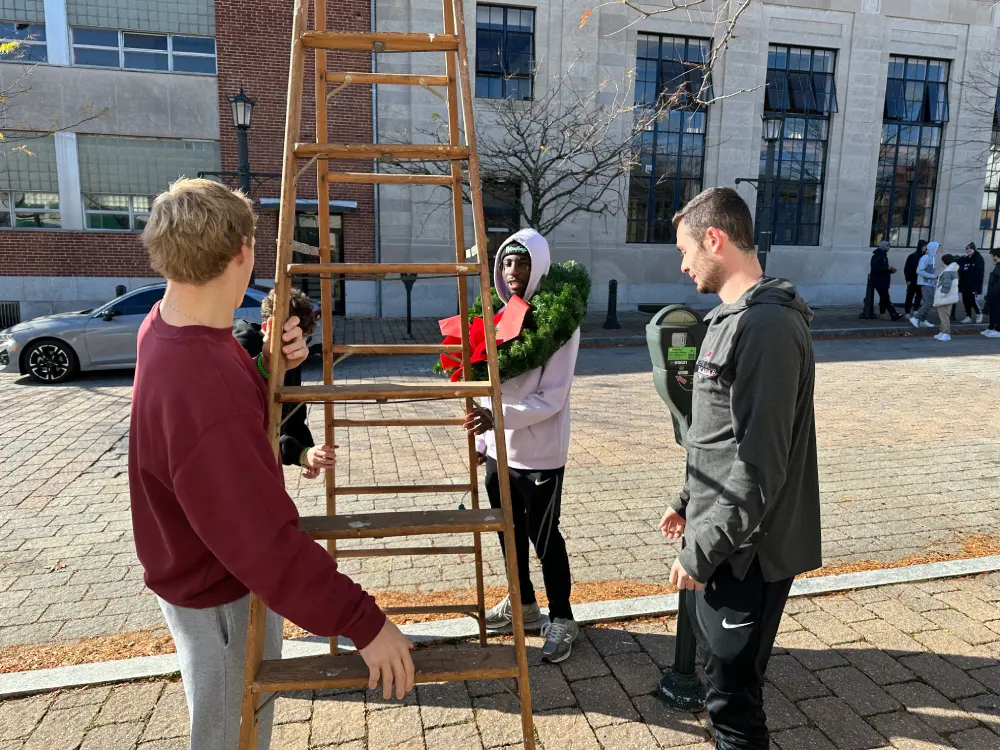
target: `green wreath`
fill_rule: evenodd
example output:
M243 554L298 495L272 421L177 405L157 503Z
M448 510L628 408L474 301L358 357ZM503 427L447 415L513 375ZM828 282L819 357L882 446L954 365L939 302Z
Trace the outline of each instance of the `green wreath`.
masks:
M559 349L567 343L582 323L587 311L587 303L591 286L591 280L585 268L573 261L561 264L553 263L530 301L530 308L519 336L498 347L498 360L501 383L544 365ZM483 381L489 379L487 362L472 363L472 380ZM483 317L481 296L469 309L469 324L477 317ZM504 304L495 290L492 290L493 310L498 311ZM435 372L449 376L458 368L444 369L439 360L434 367Z

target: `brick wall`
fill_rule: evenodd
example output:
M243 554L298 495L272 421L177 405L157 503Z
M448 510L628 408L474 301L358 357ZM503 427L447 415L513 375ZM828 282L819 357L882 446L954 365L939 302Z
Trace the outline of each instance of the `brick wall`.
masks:
M0 274L7 276L70 276L146 277L157 276L149 266L147 256L138 234L105 232L72 232L17 230L2 230L0 234Z
M281 172L293 3L263 3L258 0L215 0L216 16L220 107L223 114L221 151L223 171L233 171L237 165L237 145L227 98L237 92L241 85L256 102L249 139L251 169L255 172ZM344 214L343 230L346 261L362 262L374 260L374 191L371 185L330 185L330 199L358 201L358 212ZM371 86L352 85L330 99L328 111L328 139L333 142L372 142ZM327 0L327 28L339 31L370 31L370 0ZM274 253L277 229L277 214L262 213L258 226L257 245L257 273L262 279L273 276ZM303 99L303 118L300 142L315 141L315 90L314 51L307 51ZM370 53L329 53L327 66L330 71L366 72L371 70ZM297 198L313 198L317 196L314 166L301 177ZM259 187L254 197L280 197L280 181L272 180ZM330 162L331 169L343 171L370 171L370 163Z

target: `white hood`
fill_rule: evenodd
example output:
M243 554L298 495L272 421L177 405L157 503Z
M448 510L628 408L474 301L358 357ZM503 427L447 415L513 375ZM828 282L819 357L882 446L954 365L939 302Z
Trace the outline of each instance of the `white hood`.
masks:
M940 243L935 241L936 242L929 242L927 248L926 256L928 259L928 264L932 266L936 265L936 255L940 246Z
M498 294L505 303L509 301L511 295L502 274L502 263L503 251L509 244L516 243L522 245L527 249L531 260L531 270L524 301L528 302L537 290L543 277L548 273L551 262L549 246L543 236L535 230L530 228L520 230L505 240L498 250L495 261L494 270L494 284Z

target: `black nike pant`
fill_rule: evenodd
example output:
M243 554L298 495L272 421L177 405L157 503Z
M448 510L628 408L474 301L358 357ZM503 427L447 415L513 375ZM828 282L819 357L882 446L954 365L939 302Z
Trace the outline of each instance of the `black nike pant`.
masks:
M764 676L793 579L769 583L764 580L758 560L755 559L743 580L736 579L728 563L722 563L701 592L685 591L687 610L692 620L696 639L708 682L706 689L707 712L716 734L716 750L769 750L769 739L762 693Z
M570 603L572 585L569 561L565 543L559 528L562 489L565 467L553 470L533 471L511 468L509 470L518 573L522 605L536 602L536 595L529 573L529 540L534 547L541 564L550 618L574 619ZM485 482L491 507L501 509L499 479L496 460L487 458ZM499 535L501 550L506 554L503 533Z
M922 303L922 291L920 285L915 282L909 282L907 285L904 306L905 311L908 316L912 310L919 310Z

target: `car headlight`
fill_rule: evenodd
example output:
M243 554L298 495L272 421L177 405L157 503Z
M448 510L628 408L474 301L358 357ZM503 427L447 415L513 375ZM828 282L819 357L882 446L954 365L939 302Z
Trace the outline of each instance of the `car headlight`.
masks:
M0 333L0 347L11 347L14 343L14 338L9 334L4 333Z

